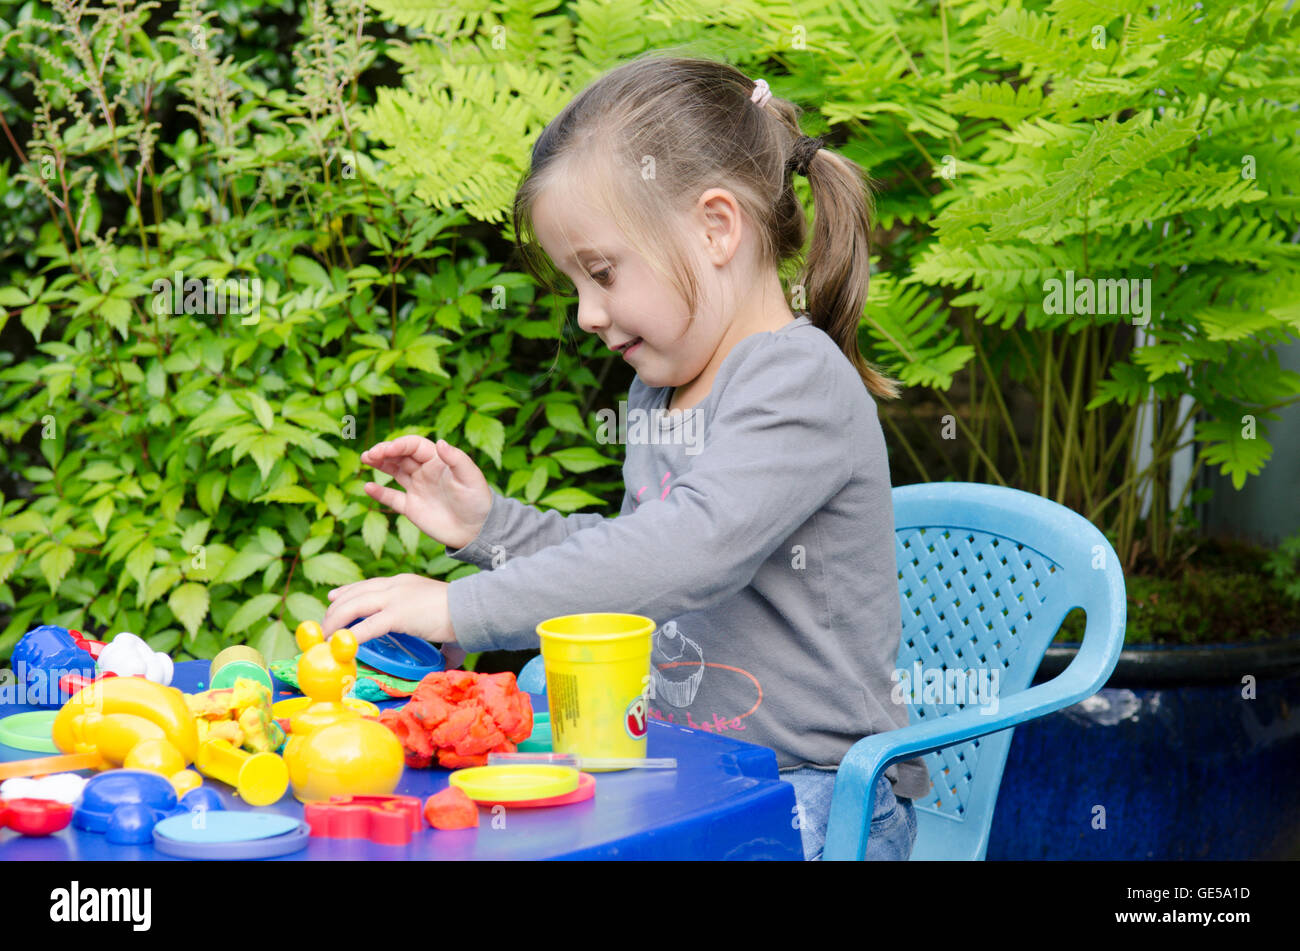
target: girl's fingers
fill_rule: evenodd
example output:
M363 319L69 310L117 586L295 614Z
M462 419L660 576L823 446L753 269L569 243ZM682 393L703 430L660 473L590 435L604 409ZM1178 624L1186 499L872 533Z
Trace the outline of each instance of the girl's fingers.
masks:
M367 618L350 629L356 638L359 645L371 639L388 634L388 622L386 618L387 612L381 610L366 617Z
M375 615L381 612L387 602L387 598L383 591L373 589L360 592L354 592L334 600L328 609L322 627L330 636L343 629L359 618L366 618L371 621ZM363 622L350 630L360 642L376 635L372 633L367 637L362 637L359 629L365 627L368 631L367 622Z
M439 440L436 444L438 456L448 467L454 476L461 480L475 471L476 467L472 460L466 453L443 440Z
M407 494L369 481L364 487L367 494L381 504L386 506L399 514L405 514Z

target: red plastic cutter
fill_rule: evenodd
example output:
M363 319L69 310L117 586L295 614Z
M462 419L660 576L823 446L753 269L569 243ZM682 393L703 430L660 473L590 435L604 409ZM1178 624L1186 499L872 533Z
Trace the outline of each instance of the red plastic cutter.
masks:
M384 845L408 845L414 834L424 829L421 802L417 796L334 796L327 802L307 802L304 807L304 818L310 828L311 836L345 839L362 838Z

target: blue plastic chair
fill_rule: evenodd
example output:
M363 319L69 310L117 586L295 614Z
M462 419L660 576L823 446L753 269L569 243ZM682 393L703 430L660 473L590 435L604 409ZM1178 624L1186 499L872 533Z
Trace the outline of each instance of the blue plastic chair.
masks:
M962 702L909 704L909 727L865 738L849 749L837 772L823 859L861 859L865 852L874 787L880 773L892 763L923 756L933 784L930 795L916 802L918 832L912 860L983 860L1002 775L1015 725L1077 703L1099 691L1114 670L1121 650L1126 619L1125 583L1114 549L1097 528L1075 512L1042 497L1014 489L973 483L933 483L896 487L892 493L903 625L897 667L912 676L919 660L923 672L978 669L998 670L996 709ZM1076 606L1086 611L1085 641L1069 667L1050 682L1028 687L1063 618ZM534 693L545 693L545 672L538 656L521 670L519 688ZM910 677L900 685L911 695Z
M917 660L924 671L988 671L988 685L999 669L995 703L909 703L909 727L863 738L844 756L837 775L823 856L824 860L862 860L866 846L875 785L879 774L892 763L923 756L934 788L916 804L918 830L912 860L982 860L986 853L990 827L1014 726L1076 703L1096 693L1110 677L1121 653L1126 620L1126 586L1116 553L1102 533L1082 516L1050 500L1015 489L972 483L930 483L897 487L892 494L903 623L897 666L911 675L900 683L910 699ZM1067 669L1047 683L1029 687L1044 654L1066 615L1077 606L1086 612L1085 640Z

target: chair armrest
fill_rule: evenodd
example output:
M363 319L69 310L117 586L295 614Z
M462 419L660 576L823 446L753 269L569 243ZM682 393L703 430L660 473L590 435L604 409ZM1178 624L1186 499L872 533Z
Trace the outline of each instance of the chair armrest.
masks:
M993 705L977 707L970 706L956 714L864 738L853 745L840 763L834 788L823 860L862 860L865 853L869 822L865 820L873 803L869 800L880 774L893 763L932 752L978 737L988 735L1064 708L1094 694L1098 688L1092 684L1099 672L1085 670L1078 656L1068 669L1047 683L1031 687ZM1110 668L1101 673L1103 683L1115 664L1111 661Z

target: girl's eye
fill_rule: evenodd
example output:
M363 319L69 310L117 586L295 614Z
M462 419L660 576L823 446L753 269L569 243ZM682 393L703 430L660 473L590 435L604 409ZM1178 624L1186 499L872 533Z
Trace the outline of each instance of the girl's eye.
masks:
M592 275L592 278L599 283L604 284L608 282L610 273L610 269L607 268Z

